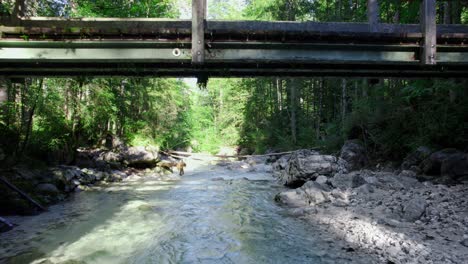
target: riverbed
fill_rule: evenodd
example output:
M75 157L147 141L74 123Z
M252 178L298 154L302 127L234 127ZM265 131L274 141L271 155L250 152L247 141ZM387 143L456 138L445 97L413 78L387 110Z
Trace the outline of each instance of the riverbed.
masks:
M0 235L0 263L228 263L372 263L378 260L348 248L345 243L316 228L305 220L290 214L288 210L275 203L274 196L285 189L274 180L270 172L234 169L206 164L186 173L182 178L172 177L164 179L149 176L95 187L90 190L74 194L67 201L50 207L47 212L34 216L8 218L20 226Z

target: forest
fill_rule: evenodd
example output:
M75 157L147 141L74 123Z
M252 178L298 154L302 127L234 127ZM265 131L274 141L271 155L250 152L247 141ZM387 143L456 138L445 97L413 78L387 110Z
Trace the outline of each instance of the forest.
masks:
M206 88L199 88L189 79L119 77L107 78L78 77L74 78L29 78L23 79L1 78L1 93L4 99L0 112L0 155L6 159L5 165L31 159L52 163L73 163L76 148L99 146L109 134L120 138L132 146L155 146L163 150L174 149L217 153L222 146L238 147L243 154L261 153L309 148L319 148L326 152L336 152L347 139L360 139L372 157L398 161L420 145L437 149L453 147L466 152L468 144L468 80L448 79L382 79L316 77L312 78L210 78ZM238 0L234 1L208 0L208 19L362 22L366 20L366 0L296 0ZM30 12L39 16L88 17L152 17L175 18L190 16L190 0L109 1L105 0L31 0ZM419 1L385 0L379 2L381 8L380 21L392 23L418 23ZM437 1L437 23L450 24L468 24L468 6L466 0ZM2 1L0 13L7 14L13 9L14 1Z
M468 0L431 1L379 0L207 0L206 22L202 1L182 0L25 0L27 8L14 0L1 0L0 9L0 263L240 263L397 263L466 263L468 252L468 82L467 72Z

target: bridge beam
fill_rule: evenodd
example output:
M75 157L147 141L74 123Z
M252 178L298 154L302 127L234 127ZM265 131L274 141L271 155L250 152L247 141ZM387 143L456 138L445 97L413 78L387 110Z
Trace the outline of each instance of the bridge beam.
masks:
M423 0L421 3L420 16L421 28L424 38L422 48L421 63L427 65L432 65L436 64L437 35L436 28L436 0Z

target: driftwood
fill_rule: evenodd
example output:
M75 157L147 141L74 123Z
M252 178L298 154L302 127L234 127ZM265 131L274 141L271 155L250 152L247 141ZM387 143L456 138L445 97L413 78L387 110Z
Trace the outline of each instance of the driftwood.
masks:
M0 177L0 182L2 182L8 187L19 194L20 194L20 196L27 200L39 209L43 211L46 211L47 209L41 205L36 201L33 199L28 195L19 189L3 177Z
M0 223L4 223L2 224L6 225L6 229L1 230L3 231L7 231L10 230L14 228L14 224L13 224L7 220L1 217L0 218Z
M296 151L292 151L273 153L257 155L215 155L199 153L194 153L178 151L169 151L166 153L182 156L188 157L189 156L203 156L210 157L229 158L241 158L256 157L275 156L290 154L294 153Z

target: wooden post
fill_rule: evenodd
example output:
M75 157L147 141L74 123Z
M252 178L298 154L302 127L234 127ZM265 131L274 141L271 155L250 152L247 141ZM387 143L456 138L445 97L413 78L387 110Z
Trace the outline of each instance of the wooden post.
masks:
M204 54L205 39L204 38L205 28L206 6L206 0L192 0L192 64L196 64L200 65L203 64L205 59Z
M421 4L420 15L421 28L424 38L422 48L421 59L421 63L427 65L432 65L436 64L436 47L437 43L436 34L436 0L423 0Z
M378 0L367 0L367 11L368 21L371 32L376 32L378 31L379 17L379 9Z

